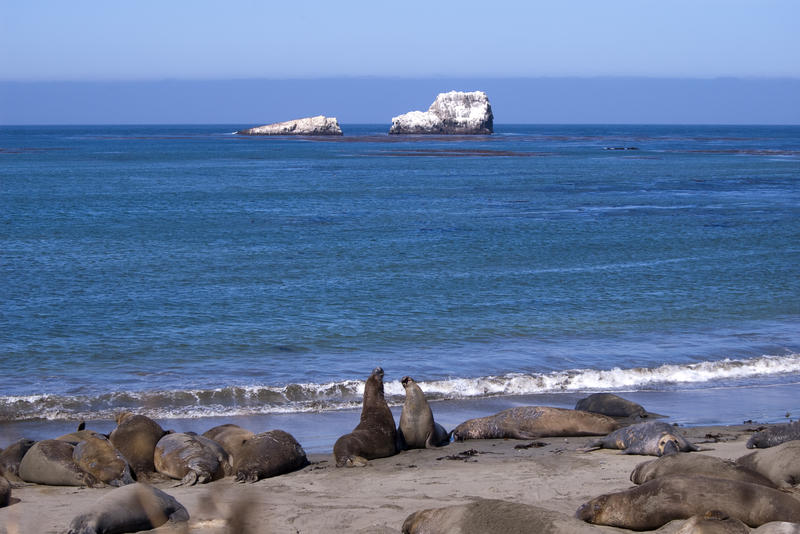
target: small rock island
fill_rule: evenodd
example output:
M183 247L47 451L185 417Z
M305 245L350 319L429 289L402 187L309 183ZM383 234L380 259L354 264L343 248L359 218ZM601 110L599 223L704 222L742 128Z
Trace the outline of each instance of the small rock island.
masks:
M265 125L238 131L236 133L242 135L271 135L286 136L290 135L299 136L342 136L342 131L336 118L320 115L318 116L310 117Z
M487 96L483 91L466 92L452 91L447 93L440 93L426 112L413 111L392 118L392 125L388 134L445 134L468 135L491 134L493 130L493 113Z

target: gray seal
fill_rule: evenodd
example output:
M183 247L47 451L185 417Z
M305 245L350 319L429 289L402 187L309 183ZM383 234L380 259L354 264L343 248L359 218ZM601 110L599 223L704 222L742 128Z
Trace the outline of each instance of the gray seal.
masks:
M90 474L83 471L73 460L74 446L70 443L53 439L40 441L30 448L21 461L19 469L19 477L26 482L56 486L95 486L100 483Z
M77 466L83 471L90 474L100 482L113 486L120 486L134 482L129 465L123 456L111 443L107 438L99 434L93 434L75 445L73 452L73 459Z
M691 475L662 477L624 491L602 495L581 506L575 514L578 518L591 523L635 530L654 530L675 519L686 519L694 515L702 515L709 511L717 511L729 517L737 519L754 528L771 521L800 522L800 506L797 499L782 491L764 486L744 482Z
M189 521L189 515L185 508L173 497L159 489L142 483L135 483L109 491L71 521L67 534L103 534L136 532L154 529L168 522L175 523Z
M698 475L747 482L774 488L777 486L767 478L755 471L742 466L732 461L703 454L672 454L644 462L637 465L630 475L630 480L635 484L641 484L661 477L673 475Z
M363 403L360 421L353 431L338 438L334 445L334 456L337 467L348 466L365 466L368 460L392 456L397 453L397 432L393 416L384 397L383 368L377 367L372 372L365 384Z
M800 485L800 440L792 440L770 448L755 451L736 460L736 464L754 471L766 477L779 488L788 488Z
M607 415L612 417L627 418L636 418L663 417L663 416L649 412L640 405L631 401L610 393L595 393L578 401L575 407L576 410L580 410Z
M401 381L406 395L401 414L398 432L398 438L402 448L431 448L449 444L449 434L446 429L434 421L433 414L422 390L413 378L406 376Z
M145 416L132 414L131 412L124 412L117 416L117 426L111 433L109 437L110 441L124 456L137 478L151 474L155 471L154 460L155 447L165 432L159 424Z
M19 475L19 467L23 458L28 451L36 442L30 439L22 438L11 444L0 453L0 474L12 482L23 482Z
M222 478L231 472L229 457L221 445L205 437L184 433L165 434L157 443L154 454L154 464L157 471L171 478L181 480L181 485L193 485L197 483L201 484Z
M619 429L609 434L605 437L589 445L588 450L603 448L610 449L620 449L625 454L634 454L660 456L683 452L697 451L701 449L691 443L679 433L674 426L661 422L640 423Z
M261 479L280 475L300 469L309 464L306 454L302 447L292 435L282 430L273 430L265 433L258 434L244 443L241 448L239 454L234 460L233 471L236 482L255 482Z
M751 530L748 526L738 519L728 517L724 514L717 511L712 511L701 516L699 515L690 517L680 528L675 534L750 534Z
M12 490L11 485L5 477L0 476L0 508L5 507L9 505L11 501L11 494Z
M561 437L603 435L613 431L621 425L610 416L582 411L540 406L526 406L508 409L490 416L468 420L457 426L453 433L454 438L459 441L470 439L535 439L541 437Z
M228 454L232 465L242 446L245 442L255 436L254 433L239 426L234 424L223 424L212 428L201 435L220 444Z
M800 440L800 421L796 421L791 423L775 425L771 426L766 429L752 435L746 444L746 448L767 448L776 446L787 441L796 440Z

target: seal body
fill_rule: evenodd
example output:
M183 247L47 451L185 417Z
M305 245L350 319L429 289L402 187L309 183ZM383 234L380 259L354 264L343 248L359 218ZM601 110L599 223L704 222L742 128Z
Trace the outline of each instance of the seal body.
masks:
M68 442L57 440L41 440L29 449L21 461L19 469L19 477L26 482L57 486L94 486L98 484L97 480L91 475L80 469L73 459L74 446Z
M8 506L10 504L11 496L11 485L5 477L0 476L0 508Z
M11 444L0 453L0 474L12 482L19 482L23 480L19 478L19 467L23 458L30 448L36 443L34 440L23 438Z
M232 465L244 442L255 436L254 433L239 426L234 424L224 424L212 428L204 433L203 436L219 443L228 454Z
M116 449L120 451L137 477L146 476L155 471L154 460L155 446L165 433L160 425L148 417L125 412L116 417L118 425L110 435L109 439Z
M185 508L173 497L154 487L141 483L134 483L110 491L73 519L69 525L68 534L96 534L137 532L156 528L168 522L174 523L188 521L189 515Z
M454 438L459 441L470 439L532 439L548 436L552 437L604 435L620 427L619 423L609 416L582 411L540 406L527 406L508 409L491 416L472 419L458 425L453 432Z
M694 515L702 515L712 510L741 521L753 528L772 521L800 522L800 506L797 499L779 490L751 483L691 475L693 476L667 476L650 481L628 490L600 496L581 506L576 513L577 518L592 523L636 530L654 530L675 519L686 519Z
M657 414L652 414L646 410L640 405L611 393L596 393L578 401L575 407L576 410L581 410L621 418L634 418L663 417Z
M114 486L120 486L134 482L128 463L122 455L111 443L108 439L99 434L93 434L80 442L73 448L73 459L77 466L83 471L90 474L100 482Z
M630 479L634 484L641 484L661 477L673 475L700 475L715 478L721 478L746 482L772 487L776 487L769 479L755 471L744 467L734 462L703 454L686 455L682 454L672 454L641 463L631 472Z
M393 416L384 397L383 369L379 367L373 370L365 385L362 410L359 423L352 432L339 437L334 445L334 455L337 467L361 465L365 465L367 460L391 456L397 453L397 433Z
M800 440L792 440L770 448L756 451L737 459L736 463L741 466L757 472L767 478L779 488L788 488L800 485Z
M154 454L154 464L157 471L174 479L181 480L183 485L193 485L197 483L204 483L222 478L230 471L229 456L219 444L205 437L182 433L165 434L157 443Z
M700 449L688 441L671 425L661 422L649 422L637 424L622 428L591 444L589 448L621 449L624 454L634 454L660 456L682 452L696 451Z
M700 516L693 516L687 520L675 534L750 534L751 530L748 526L739 520L728 517L718 512L710 512Z
M796 421L791 423L775 425L757 433L753 434L746 444L746 448L767 448L776 446L788 441L795 440L800 440L800 421Z
M449 433L440 425L434 421L433 414L423 392L417 383L410 377L406 376L401 381L406 395L401 414L398 432L399 439L404 448L429 448L442 446L449 443Z
M101 435L94 431L82 429L60 436L54 439L68 442L74 445L92 436Z
M304 450L291 434L281 430L273 430L268 432L257 434L243 444L238 455L234 460L233 471L237 482L255 482L260 479L292 472L309 464Z

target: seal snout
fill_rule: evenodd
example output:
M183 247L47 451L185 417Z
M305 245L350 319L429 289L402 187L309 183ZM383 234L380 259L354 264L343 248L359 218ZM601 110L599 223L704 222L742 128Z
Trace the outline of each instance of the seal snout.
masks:
M676 454L680 451L680 445L676 437L669 437L665 439L663 437L659 447L659 451L661 456L665 456L669 455Z
M382 379L384 375L384 370L381 368L383 367L376 367L372 372L373 375L378 377Z
M413 379L409 376L404 376L401 380L401 384L405 387L407 387L409 383L413 381Z

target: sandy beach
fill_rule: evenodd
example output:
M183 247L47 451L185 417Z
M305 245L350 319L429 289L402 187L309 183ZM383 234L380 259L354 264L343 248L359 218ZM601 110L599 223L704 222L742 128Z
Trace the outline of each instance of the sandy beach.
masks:
M231 532L265 533L270 532L309 533L324 532L399 533L406 516L421 509L467 503L477 499L499 499L535 505L570 515L584 502L601 494L631 487L629 474L637 464L654 458L644 456L626 455L614 450L581 451L593 438L543 438L534 442L521 440L474 440L451 444L439 449L405 451L395 456L372 461L364 468L336 468L331 454L309 454L310 465L297 472L249 484L238 484L230 477L197 487L173 487L175 482L161 482L156 485L176 497L190 512L189 532L204 534ZM23 484L13 489L14 504L0 511L2 533L63 532L75 514L111 489L56 487ZM744 443L758 424L747 425L687 427L681 430L689 439L707 449L700 453L733 460L748 453ZM674 522L661 531L675 531L681 522ZM624 532L609 527L608 532Z

